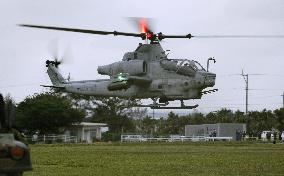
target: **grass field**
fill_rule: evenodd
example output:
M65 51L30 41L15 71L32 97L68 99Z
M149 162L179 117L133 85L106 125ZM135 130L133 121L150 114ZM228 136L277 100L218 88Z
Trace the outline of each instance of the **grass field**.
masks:
M23 176L60 175L80 175L84 176L91 175L97 175L126 176L130 175L145 176L153 175L158 176L183 175L207 175L205 176L215 175L284 175L284 144L274 144L238 143L206 142L208 143L178 143L146 144L136 143L128 144L112 143L114 144L103 143L88 145L81 144L63 145L30 145L34 171L30 172L26 172Z

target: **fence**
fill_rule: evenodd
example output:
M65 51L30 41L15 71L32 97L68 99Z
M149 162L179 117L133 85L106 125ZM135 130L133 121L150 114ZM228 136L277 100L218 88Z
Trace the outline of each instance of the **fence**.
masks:
M37 136L39 135L35 135L31 136L26 136L25 139L30 142L33 143L78 143L78 139L77 136L61 135L45 135Z
M160 137L156 138L152 137L145 137L142 135L121 135L121 142L180 142L193 141L191 142L200 141L230 141L234 138L230 137L214 137L196 136L176 136L176 135L168 137Z

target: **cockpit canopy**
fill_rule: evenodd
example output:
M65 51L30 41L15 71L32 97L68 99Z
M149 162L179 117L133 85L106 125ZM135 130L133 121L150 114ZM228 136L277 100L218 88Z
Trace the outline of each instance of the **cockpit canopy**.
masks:
M137 54L138 56L137 52L128 52L126 53L125 53L122 60L125 61L133 60L137 59Z
M182 59L164 59L160 61L161 65L165 70L174 71L179 74L189 76L194 76L197 71L205 71L205 70L201 65L201 64L196 61L192 60Z

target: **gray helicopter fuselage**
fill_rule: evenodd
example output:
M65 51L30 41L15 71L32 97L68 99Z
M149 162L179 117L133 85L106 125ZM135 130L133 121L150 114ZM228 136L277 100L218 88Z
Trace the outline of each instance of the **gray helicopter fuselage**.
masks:
M65 81L53 64L48 65L48 73L54 86L61 87L64 91L73 93L103 97L138 98L136 99L153 98L161 98L167 100L165 101L177 100L200 99L202 95L202 90L208 87L214 86L216 75L207 71L197 62L183 59L175 60L168 59L167 56L159 43L152 44L140 44L135 51L126 53L121 61L107 65L98 67L98 73L102 75L108 75L111 79L78 81ZM126 72L128 76L118 76Z

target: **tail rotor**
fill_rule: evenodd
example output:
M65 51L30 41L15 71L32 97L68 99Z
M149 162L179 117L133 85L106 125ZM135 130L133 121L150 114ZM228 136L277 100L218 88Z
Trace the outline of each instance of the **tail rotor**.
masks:
M48 47L47 47L50 54L53 59L54 60L47 60L46 63L46 67L47 67L51 64L57 68L61 64L67 64L71 62L72 58L72 51L70 46L69 46L62 52L60 52L64 54L60 54L59 49L59 44L58 39L54 39L49 43Z

